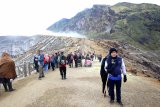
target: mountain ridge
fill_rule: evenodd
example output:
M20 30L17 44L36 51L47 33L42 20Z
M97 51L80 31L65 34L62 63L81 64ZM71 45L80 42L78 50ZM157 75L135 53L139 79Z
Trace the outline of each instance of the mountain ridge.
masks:
M153 4L144 3L140 4L136 4L124 2L122 2L116 4L112 6L104 5L93 5L93 7L89 9L85 9L85 10L80 12L70 19L61 20L52 25L48 28L48 30L56 32L76 32L85 35L90 38L103 38L107 39L124 41L129 40L129 43L135 46L140 47L147 50L155 50L160 49L159 44L160 46L160 36L159 38L160 30L160 6Z

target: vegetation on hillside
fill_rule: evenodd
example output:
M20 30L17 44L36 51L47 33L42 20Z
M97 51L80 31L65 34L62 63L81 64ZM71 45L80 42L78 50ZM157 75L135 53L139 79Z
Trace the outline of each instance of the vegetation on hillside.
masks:
M77 14L77 15L70 19L63 19L49 27L48 30L59 32L59 31L64 32L68 32L73 31L82 34L86 35L91 38L102 38L126 41L126 40L133 45L148 50L159 50L160 48L160 18L160 6L153 4L144 4L146 3L140 4L135 4L124 2L123 3L119 3L113 6L101 5L94 5L91 9L87 9Z

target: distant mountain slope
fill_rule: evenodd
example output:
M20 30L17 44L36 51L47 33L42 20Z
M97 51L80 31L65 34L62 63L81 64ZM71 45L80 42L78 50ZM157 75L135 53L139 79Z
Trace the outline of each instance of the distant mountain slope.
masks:
M103 38L121 40L126 40L130 43L138 47L149 50L160 50L160 20L160 6L153 4L144 4L146 3L140 4L135 4L124 2L123 3L119 3L113 6L101 5L95 5L91 8L83 11L77 14L77 15L70 19L63 19L57 22L49 27L48 30L56 32L78 32L78 33L87 35L88 37L97 38Z

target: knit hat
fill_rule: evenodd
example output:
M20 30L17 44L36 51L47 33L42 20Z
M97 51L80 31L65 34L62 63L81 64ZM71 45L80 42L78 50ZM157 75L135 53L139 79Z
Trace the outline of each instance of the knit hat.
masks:
M109 55L111 55L111 53L115 51L117 53L118 52L116 48L110 48Z

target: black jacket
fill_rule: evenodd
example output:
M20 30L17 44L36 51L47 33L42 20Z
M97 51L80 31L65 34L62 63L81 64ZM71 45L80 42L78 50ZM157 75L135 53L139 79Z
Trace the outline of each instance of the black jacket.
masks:
M106 57L104 58L103 59L101 65L100 74L101 76L105 75L105 76L109 74L105 71L104 66L105 66L105 62L107 59L107 57Z

